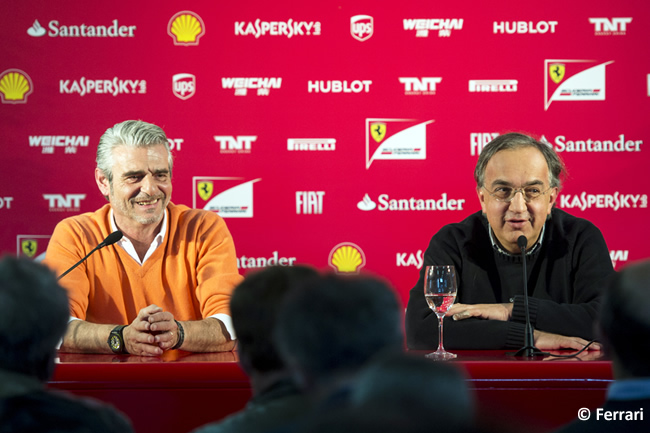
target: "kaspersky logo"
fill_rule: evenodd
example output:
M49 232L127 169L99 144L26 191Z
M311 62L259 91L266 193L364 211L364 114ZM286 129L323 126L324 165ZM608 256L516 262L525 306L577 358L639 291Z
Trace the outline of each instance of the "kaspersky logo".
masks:
M426 160L426 137L427 125L434 122L433 120L422 122L412 119L367 118L366 123L366 170L376 160Z
M605 77L606 67L614 61L603 62L599 64L594 60L575 60L571 59L559 60L551 60L547 59L544 63L545 79L545 111L549 108L553 101L604 101L606 81Z
M262 178L246 181L240 177L210 177L200 176L198 177L193 177L193 207L208 210L216 213L224 218L253 218L253 185Z
M193 12L189 11L181 11L174 15L170 20L168 26L168 33L173 40L175 45L190 46L195 46L199 44L199 38L205 34L205 26L200 16Z
M364 267L366 263L365 255L361 248L355 244L350 242L343 242L334 247L329 254L328 263L338 273L346 274L355 273L359 273L360 269Z
M33 84L31 78L24 71L17 69L8 69L0 74L0 98L2 103L7 104L23 104L27 103L27 98L33 91Z

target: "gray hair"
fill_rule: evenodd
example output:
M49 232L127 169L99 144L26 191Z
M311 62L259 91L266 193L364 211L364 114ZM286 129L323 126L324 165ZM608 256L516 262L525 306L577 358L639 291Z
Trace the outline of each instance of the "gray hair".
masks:
M168 166L171 174L173 163L173 159L166 135L162 129L156 125L139 120L127 120L107 129L105 133L101 136L97 150L96 162L99 169L104 173L110 184L112 184L113 178L113 149L119 146L123 145L134 148L145 148L163 144L167 150L168 158Z
M480 155L475 168L474 177L479 188L484 186L485 172L489 160L497 153L502 150L512 150L527 147L533 147L540 151L546 160L549 172L549 183L550 187L554 187L561 188L562 179L566 173L566 169L561 159L552 147L537 140L527 135L519 133L509 133L498 136L484 147Z

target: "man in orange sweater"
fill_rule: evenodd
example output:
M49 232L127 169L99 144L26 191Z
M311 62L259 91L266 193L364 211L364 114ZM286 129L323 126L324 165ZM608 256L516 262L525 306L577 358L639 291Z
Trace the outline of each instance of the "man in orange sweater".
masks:
M171 203L172 158L166 136L162 129L146 122L130 120L117 124L105 132L99 141L95 177L98 187L109 203L96 211L65 219L57 225L48 246L45 263L59 273L71 267L111 233L119 229L125 236L114 245L99 250L60 280L69 293L71 320L60 349L68 352L125 353L156 357L171 348L197 352L230 351L235 345L229 310L230 295L233 289L241 280L237 267L234 243L224 221L216 214Z

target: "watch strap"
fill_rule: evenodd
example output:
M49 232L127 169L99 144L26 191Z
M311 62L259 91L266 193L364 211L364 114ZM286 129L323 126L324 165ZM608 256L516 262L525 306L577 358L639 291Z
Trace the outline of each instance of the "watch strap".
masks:
M128 354L128 351L126 349L123 336L123 330L128 325L119 325L111 330L108 341L108 345L113 352L119 354Z

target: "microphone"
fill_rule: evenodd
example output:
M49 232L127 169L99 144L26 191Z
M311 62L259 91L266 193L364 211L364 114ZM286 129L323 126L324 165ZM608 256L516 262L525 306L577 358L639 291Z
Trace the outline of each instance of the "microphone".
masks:
M112 245L113 244L117 242L123 237L123 233L121 231L117 230L117 231L110 233L96 248L96 249L100 249L106 246Z
M118 241L123 237L123 233L118 230L111 233L99 244L94 248L84 257L58 277L57 280L58 281L74 269L88 258L92 254L96 251L106 246L112 245Z
M517 243L519 247L522 254L526 254L525 253L527 246L527 238L523 235L522 235L517 239Z
M508 354L517 357L534 357L547 355L534 346L534 338L533 329L530 320L528 296L526 261L527 238L522 234L517 240L517 244L520 249L522 257L524 303L526 323L525 326L525 339L524 346L520 350L513 354Z

